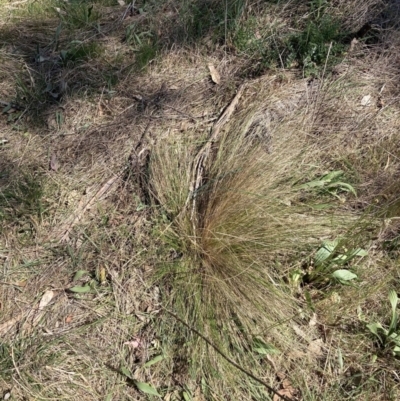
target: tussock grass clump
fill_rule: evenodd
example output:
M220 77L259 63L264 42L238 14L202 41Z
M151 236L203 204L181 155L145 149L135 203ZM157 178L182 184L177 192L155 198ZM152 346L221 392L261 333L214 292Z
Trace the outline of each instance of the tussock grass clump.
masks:
M255 355L255 342L262 341L271 353L281 353L300 346L288 322L293 318L298 320L301 307L288 284L290 271L301 262L313 247L345 225L341 216L324 213L315 213L310 206L302 203L300 195L293 187L311 170L306 160L312 156L312 150L305 148L301 132L285 124L268 138L257 137L254 133L254 120L259 121L259 116L242 114L232 123L220 143L214 145L214 159L206 173L205 182L195 195L196 203L185 203L189 193L194 146L189 145L191 140L179 138L173 143L159 142L151 162L150 176L154 191L163 211L165 224L161 232L176 256L158 269L158 276L169 288L167 305L190 325L205 335L225 352L237 358L239 354ZM175 345L195 345L199 339L191 332L181 328L178 335L182 335ZM205 363L203 348L194 346L196 356L191 359L198 366Z

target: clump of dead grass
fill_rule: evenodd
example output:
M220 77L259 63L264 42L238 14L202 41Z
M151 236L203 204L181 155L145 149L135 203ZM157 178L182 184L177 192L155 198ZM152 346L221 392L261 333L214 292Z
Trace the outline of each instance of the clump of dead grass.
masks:
M295 185L312 174L311 160L316 156L312 147L307 147L301 127L302 115L293 113L291 122L282 122L271 132L254 129L255 120L260 122L260 113L251 106L240 112L231 122L221 140L214 144L213 161L205 174L207 179L194 195L197 203L189 202L193 153L196 149L191 134L157 143L150 165L150 181L163 221L160 225L160 237L170 246L171 256L158 267L157 277L167 290L164 304L194 328L205 335L225 353L239 360L253 370L257 364L257 340L264 344L267 353L283 355L302 347L289 322L307 314L288 283L291 271L325 238L337 235L347 229L343 211L321 213L313 211L312 205L303 203ZM169 335L175 332L175 346L191 357L186 369L196 372L224 371L224 380L235 380L232 370L222 366L216 353L206 351L205 345L194 332L167 317ZM352 222L352 217L349 211L346 222Z

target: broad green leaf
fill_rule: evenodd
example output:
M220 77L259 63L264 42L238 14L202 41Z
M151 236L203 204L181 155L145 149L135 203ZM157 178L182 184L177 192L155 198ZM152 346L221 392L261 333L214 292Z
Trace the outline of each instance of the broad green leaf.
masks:
M78 270L75 274L73 280L74 281L76 281L83 277L84 275L88 274L88 272L84 270Z
M318 266L320 265L331 256L331 252L329 252L326 248L322 247L316 253L314 259L315 264Z
M329 189L334 188L339 188L344 191L350 192L356 196L357 196L357 194L354 188L354 187L349 184L341 182L335 182L330 184L326 187Z
M105 400L106 401L112 401L112 394L108 394Z
M393 355L397 357L399 357L400 355L400 347L397 346L393 348Z
M89 284L84 286L75 286L69 289L71 292L78 293L87 293L91 291L92 289Z
M314 180L298 186L297 188L300 189L307 189L312 188L321 187L325 186L326 182L327 181L319 180Z
M327 182L330 182L336 178L337 178L343 175L343 171L341 170L336 170L338 171L334 171L327 174L322 177L322 181L323 180Z
M366 326L371 332L373 334L377 337L382 344L383 344L382 338L381 337L378 332L378 329L380 329L384 331L384 335L386 336L387 332L382 326L380 323L370 323L372 324L367 324Z
M350 281L357 278L357 275L353 273L348 270L344 269L339 269L332 273L332 276L336 279L342 282Z
M268 348L261 347L257 347L252 349L257 353L261 355L272 355L279 354L279 352L276 348L272 347Z
M338 240L334 240L332 241L324 241L323 245L328 251L333 252L336 248L338 246L339 242Z
M150 360L144 364L144 367L148 367L153 365L163 360L164 359L165 359L164 355L159 355L154 358Z
M396 345L400 346L400 335L395 332L394 332L390 334L389 333L388 337L392 343L396 344Z
M192 396L191 398L190 394L185 391L183 391L182 395L184 400L187 401L192 401Z
M363 249L359 248L358 248L354 250L353 250L349 253L349 257L353 257L357 256L362 257L368 256L368 252Z
M121 372L127 377L131 379L132 379L132 375L130 371L126 368L125 367L121 367Z
M389 328L389 335L395 331L396 330L398 317L397 312L397 308L398 298L397 294L394 290L390 290L389 293L389 300L391 304L392 310L392 315L391 322Z
M140 382L135 382L136 387L141 391L147 394L154 395L160 397L160 395L155 388L150 385L146 383Z
M254 340L253 351L258 353L262 355L272 355L279 354L279 350L274 347L273 345L265 343L265 342L258 338L257 338L255 339Z
M340 241L334 240L336 241L327 241L323 242L323 246L318 250L314 258L314 261L317 266L320 265L326 260L330 257L331 257L337 246L339 242Z
M397 307L398 299L397 293L393 290L393 289L389 291L389 300L391 304L392 308L392 311L395 312Z

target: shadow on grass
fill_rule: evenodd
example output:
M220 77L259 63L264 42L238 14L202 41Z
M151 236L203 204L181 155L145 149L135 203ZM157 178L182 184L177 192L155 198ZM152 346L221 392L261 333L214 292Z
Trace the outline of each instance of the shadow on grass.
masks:
M120 6L110 0L97 0L90 3L52 0L48 3L38 1L29 6L20 19L3 25L0 29L0 41L3 45L0 59L11 59L17 70L5 71L9 78L8 89L0 90L0 99L5 105L9 125L13 125L18 130L33 130L46 139L51 147L56 141L61 163L77 164L84 157L107 154L111 142L125 140L127 129L134 124L143 130L153 117L163 118L163 109L183 96L146 77L146 66L176 48L197 49L213 54L217 46L238 62L237 79L244 80L264 73L270 68L290 67L292 61L299 71L318 72L317 64L323 64L332 50L327 43L338 41L337 55L338 59L352 35L340 35L341 24L332 25L319 17L319 13L330 13L329 2L313 1L308 2L279 0L249 2L245 0L186 0L178 3L152 0L134 2L136 7ZM112 110L102 125L93 122L96 104L104 100L108 102L122 94L131 103L121 114ZM74 135L73 140L65 140L60 132L66 118L72 119L74 110L64 110L70 100L86 100L81 110L87 105L88 122L79 121L64 131ZM385 10L377 6L364 15L364 22L385 20L385 29L396 29L398 10L390 1ZM263 31L260 24L269 13L276 14L295 33L282 32L284 40L277 37L278 30L273 26ZM380 33L370 28L360 40L374 42L373 46L379 47ZM389 63L396 64L395 58L390 58ZM321 23L327 30L321 33ZM303 17L294 19L293 13ZM319 52L313 53L315 45Z
M257 1L252 5L246 0L186 0L176 4L172 2L138 1L132 9L126 5L122 7L110 0L99 0L92 2L65 2L53 0L48 4L37 2L35 8L30 7L22 18L23 22L7 23L0 31L0 38L6 55L18 60L19 71L10 72L10 77L15 83L15 94L9 94L5 102L16 102L25 112L25 117L30 116L29 125L44 127L48 113L56 107L62 106L66 97L89 97L103 94L112 96L115 86L123 80L145 75L147 65L158 56L175 48L201 46L211 52L217 46L222 46L225 52L242 57L248 60L239 74L242 78L262 74L269 68L284 63L285 68L294 63L290 58L297 59L298 64L311 68L325 60L327 49L326 43L338 41L338 54L342 51L339 19L335 27L323 21L324 31L321 22L316 23L315 13L327 8L328 2L291 2L279 0ZM258 17L264 18L268 11L273 11L283 19L292 19L295 23L295 33L288 36L287 40L271 41L271 32L262 32L254 23ZM309 16L310 22L302 26L301 19L294 21L292 12ZM310 37L307 33L313 27L322 34ZM320 50L316 56L311 54L316 45ZM290 2L290 13L285 11ZM316 3L323 5L316 9ZM149 92L158 90L153 87Z
M45 212L45 207L43 183L43 177L38 166L27 166L19 169L13 162L2 155L2 159L0 163L0 233L7 227L11 225L17 226L18 232L30 231L30 227L35 219L40 219Z

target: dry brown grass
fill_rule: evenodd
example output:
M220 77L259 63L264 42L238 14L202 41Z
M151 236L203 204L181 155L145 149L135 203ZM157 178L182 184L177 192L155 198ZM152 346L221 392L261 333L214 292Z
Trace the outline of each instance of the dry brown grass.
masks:
M293 94L293 84L282 85L275 91L276 77L266 77L248 85L244 95L246 105L237 111L226 128L226 133L218 144L210 170L205 173L208 179L197 195L197 206L193 215L191 206L185 208L191 180L191 165L195 148L189 144L194 141L188 132L155 146L151 167L150 180L157 200L170 220L160 230L178 256L178 260L170 260L158 267L161 286L169 288L166 301L173 310L190 325L203 333L233 359L239 358L242 365L264 377L263 368L251 354L257 337L273 348L273 366L280 371L290 369L291 363L301 355L303 364L314 363L315 355L306 350L313 335L306 333L303 339L292 325L303 325L307 314L302 303L287 284L290 275L313 246L317 247L323 238L335 237L345 230L344 210L334 215L312 213L311 204L302 204L293 188L295 183L315 173L310 164L316 160L315 150L307 146L307 127L312 113L306 112L313 107L312 95L307 102L307 85L296 83L298 90L296 97L284 97L285 91ZM223 376L232 387L229 391L239 397L237 390L242 380L219 356L206 348L206 344L169 318L161 329L165 336L176 336L175 354L183 344L191 344L191 367L207 377L209 371L223 372ZM281 102L273 107L267 107L265 93L281 95ZM221 383L210 375L208 380L222 392ZM292 112L289 118L284 118L288 111ZM353 220L349 212L347 222ZM273 384L273 376L268 378Z
M132 69L133 49L122 41L126 27L140 17L130 17L119 27L116 22L125 8L108 7L101 16L105 36L90 28L76 31L78 40L98 39L101 57L91 57L68 69L59 69L58 54L51 45L58 22L53 12L27 15L25 6L9 3L1 10L2 19L1 36L6 44L0 51L0 100L14 100L23 80L32 98L20 99L26 113L7 122L8 115L0 115L0 138L9 142L0 146L0 194L9 193L6 206L1 201L2 223L0 242L1 273L0 278L0 395L10 389L13 399L83 399L147 399L120 370L128 367L135 380L153 384L166 399L182 399L184 390L195 399L267 399L266 393L209 348L194 333L159 309L174 307L176 313L185 312L187 295L198 282L181 282L184 291L178 295L172 281L154 281L161 267L189 263L193 254L211 272L203 302L195 305L203 313L206 305L214 305L214 320L236 311L238 318L249 329L248 338L292 313L297 316L263 337L283 352L262 357L253 352L232 318L219 326L220 338L204 314L197 322L190 314L180 316L199 328L234 359L274 387L281 386L275 374L283 369L305 400L398 400L398 361L377 348L365 327L366 323L386 320L388 289L398 287L398 192L399 152L398 115L398 35L394 31L382 33L382 43L369 47L359 44L341 63L345 68L311 86L295 72L279 71L249 82L240 106L226 130L226 140L220 144L205 207L194 253L192 226L184 218L172 248L161 240L169 223L160 217L160 205L143 207L135 181L122 174L101 198L97 191L126 166L126 160L150 121L144 144L152 148L153 188L168 217L178 213L187 196L190 162L223 107L229 103L240 80L245 60L228 49L201 43L169 49L143 71ZM280 261L272 279L285 281L292 269L305 267L322 234L299 232L298 214L307 216L301 222L318 222L318 212L309 213L291 191L291 182L304 182L336 168L345 170L345 175L357 188L358 196L337 205L337 215L387 216L384 226L354 239L370 252L368 257L351 266L359 278L356 287L335 285L294 287L280 284L286 294L284 307L274 296L263 314L264 299L249 296L261 287L258 276L245 283L237 278L233 288L226 283L226 266L250 261L258 265ZM260 204L253 194L266 192L272 185L284 204L274 216L274 231L285 222L283 239L279 246L257 248L257 259L243 246L266 234L255 229L257 219L271 225L272 217L255 213L249 217L236 213ZM339 2L338 14L357 15L347 23L356 30L381 2ZM67 81L68 89L58 104L41 93L37 84L44 76L43 83ZM236 139L248 131L273 136L270 154ZM32 329L28 319L49 289L55 294ZM309 248L293 264L289 250L294 236ZM223 80L218 87L210 81L207 66L211 61L220 72ZM67 289L91 282L95 291L77 296ZM49 60L35 65L33 61L38 43ZM146 368L143 363L163 353L165 360ZM48 170L52 154L57 155L58 171ZM70 44L67 33L62 31L60 49ZM267 171L272 181L259 181L259 171ZM310 295L316 316L307 307L306 290ZM89 271L78 281L72 281L77 270ZM370 106L361 106L361 98L371 94ZM234 233L237 241L225 241L226 233ZM66 230L70 231L67 243L59 242ZM288 216L288 200L297 212ZM110 75L119 79L110 86L106 83ZM166 162L155 170L156 160ZM255 327L252 318L264 323ZM181 295L180 305L172 303ZM339 363L339 348L344 362Z

